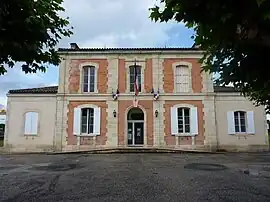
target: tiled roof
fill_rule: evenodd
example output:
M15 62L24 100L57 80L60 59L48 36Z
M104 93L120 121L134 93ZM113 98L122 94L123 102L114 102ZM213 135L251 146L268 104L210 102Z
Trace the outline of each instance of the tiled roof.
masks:
M103 52L110 51L108 52L127 51L197 51L201 49L194 47L183 48L179 47L169 47L167 48L80 48L76 49L68 48L59 48L58 51L61 52L61 51L64 52L96 52L98 51Z
M56 94L58 89L58 86L48 86L50 87L33 88L24 89L10 90L9 91L10 94ZM224 93L229 92L239 92L239 90L232 87L228 87L214 86L214 92L222 92Z
M12 94L56 94L58 89L58 86L49 86L47 87L33 88L23 89L9 90L9 93Z
M224 93L229 92L240 92L240 90L233 87L228 87L218 86L214 86L214 92L220 92Z

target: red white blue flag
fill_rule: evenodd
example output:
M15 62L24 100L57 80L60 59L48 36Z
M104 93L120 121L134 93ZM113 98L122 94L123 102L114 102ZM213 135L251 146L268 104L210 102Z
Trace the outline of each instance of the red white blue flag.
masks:
M139 84L138 71L136 63L136 62L135 60L134 71L135 71L134 82L135 96L137 96L139 92Z

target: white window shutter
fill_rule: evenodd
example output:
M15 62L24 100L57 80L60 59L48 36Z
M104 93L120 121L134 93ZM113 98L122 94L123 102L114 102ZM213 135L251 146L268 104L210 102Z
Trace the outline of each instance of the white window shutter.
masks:
M227 114L227 119L228 129L228 133L229 135L234 134L235 134L235 127L234 116L234 112L232 111L228 111Z
M38 113L36 112L31 112L31 134L34 135L38 134Z
M252 111L248 111L247 114L247 132L250 134L255 134L254 118L254 112Z
M26 114L25 112L25 123L24 130L24 134L31 134L32 127L31 124L31 112L27 112Z
M177 135L178 133L178 121L177 108L175 107L171 107L171 134L173 135Z
M191 122L190 127L192 136L193 135L198 135L198 116L197 107L192 107L190 110L190 116Z
M101 110L99 106L98 108L94 108L94 134L96 135L100 135L100 130L101 124L100 126L101 120Z
M74 112L73 125L73 134L76 135L80 135L81 133L81 108L74 108Z

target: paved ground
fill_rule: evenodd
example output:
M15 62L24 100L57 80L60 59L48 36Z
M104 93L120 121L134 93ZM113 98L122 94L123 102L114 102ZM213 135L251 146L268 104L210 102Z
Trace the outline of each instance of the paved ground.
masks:
M0 155L0 201L85 201L89 202L104 201L144 201L149 202L153 201L157 202L190 201L212 201L216 202L221 201L270 201L270 153L254 154L221 154L215 155L205 154L141 154L96 154L92 155L82 154L60 155Z

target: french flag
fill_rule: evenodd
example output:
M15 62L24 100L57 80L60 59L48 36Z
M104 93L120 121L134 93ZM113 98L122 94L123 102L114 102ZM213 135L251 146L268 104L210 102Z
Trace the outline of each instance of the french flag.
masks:
M134 70L135 72L134 82L135 94L135 96L138 96L139 92L139 85L138 74L137 70L138 72L136 62L135 60Z

